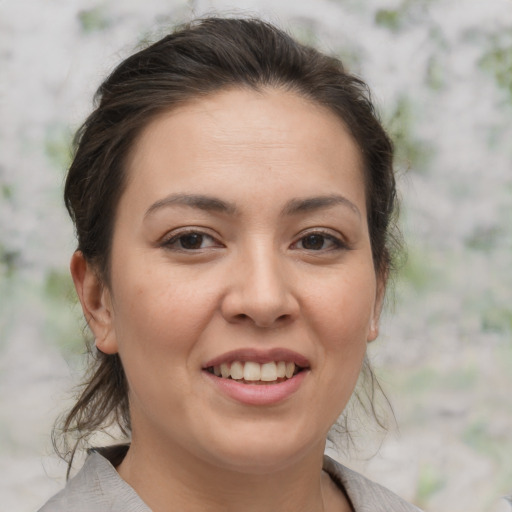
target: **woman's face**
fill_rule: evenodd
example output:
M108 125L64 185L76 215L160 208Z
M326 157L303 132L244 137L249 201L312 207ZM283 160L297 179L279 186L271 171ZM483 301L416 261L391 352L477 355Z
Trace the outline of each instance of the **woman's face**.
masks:
M312 451L322 451L327 433L349 400L358 377L368 341L376 337L380 305L378 281L374 271L366 217L365 192L360 154L346 128L331 112L292 93L270 89L260 93L239 89L224 91L190 103L159 117L144 130L128 160L128 182L117 209L111 257L111 287L102 291L103 324L95 332L99 349L109 353L119 352L128 378L134 444L152 446L221 467L256 472L287 466Z

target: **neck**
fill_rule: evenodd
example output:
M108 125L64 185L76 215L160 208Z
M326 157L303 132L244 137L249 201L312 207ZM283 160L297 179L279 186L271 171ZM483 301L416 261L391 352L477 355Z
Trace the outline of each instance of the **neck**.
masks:
M323 445L318 446L293 463L276 469L269 468L267 471L254 473L219 467L199 459L175 446L163 450L161 445L145 442L142 447L134 435L131 446L124 460L117 469L122 478L130 484L150 508L155 512L169 512L173 510L186 510L190 512L215 512L219 511L228 512L242 510L249 512L265 510L276 512L322 512L330 510L342 511L350 509L343 495L326 474L322 472Z

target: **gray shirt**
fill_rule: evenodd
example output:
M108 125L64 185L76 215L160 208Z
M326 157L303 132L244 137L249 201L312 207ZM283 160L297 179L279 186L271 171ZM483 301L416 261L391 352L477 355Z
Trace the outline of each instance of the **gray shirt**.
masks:
M128 448L124 446L99 451L95 450L91 451L84 465L75 477L69 480L65 488L46 503L38 512L151 512L150 508L145 504L132 487L127 484L119 475L114 466L119 464ZM323 468L348 497L355 512L419 512L417 508L403 500L387 489L367 479L361 475L343 466L325 455Z

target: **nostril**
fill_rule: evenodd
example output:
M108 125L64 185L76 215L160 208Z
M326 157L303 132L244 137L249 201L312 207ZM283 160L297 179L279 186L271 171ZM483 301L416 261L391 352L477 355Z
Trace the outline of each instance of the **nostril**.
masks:
M232 319L233 322L241 323L250 322L260 327L269 327L273 326L282 325L288 322L292 315L284 314L274 318L267 318L263 319L256 316L253 318L250 314L240 313L233 316Z

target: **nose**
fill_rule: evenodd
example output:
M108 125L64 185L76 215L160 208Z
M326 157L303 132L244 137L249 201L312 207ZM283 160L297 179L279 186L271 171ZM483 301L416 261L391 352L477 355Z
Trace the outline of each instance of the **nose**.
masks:
M229 323L247 323L262 328L272 328L282 326L289 323L295 319L299 312L299 302L293 290L293 276L283 260L283 256L278 254L272 248L260 247L255 250L253 246L253 250L240 254L234 264L230 267L227 281L228 287L221 306L223 316Z

